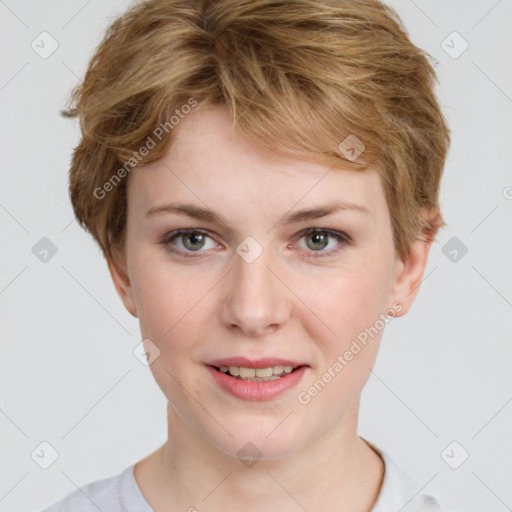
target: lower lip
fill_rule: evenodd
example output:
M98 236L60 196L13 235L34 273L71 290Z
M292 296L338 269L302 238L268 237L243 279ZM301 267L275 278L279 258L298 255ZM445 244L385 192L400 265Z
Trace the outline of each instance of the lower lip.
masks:
M304 366L278 379L267 381L246 381L238 379L217 370L211 366L207 366L215 381L222 389L241 399L257 401L268 400L273 398L281 394L298 384L308 367Z

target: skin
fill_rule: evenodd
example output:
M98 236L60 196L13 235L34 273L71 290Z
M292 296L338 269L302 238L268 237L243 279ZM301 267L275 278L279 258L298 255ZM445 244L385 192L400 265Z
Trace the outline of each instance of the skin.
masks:
M401 309L394 316L405 315L417 295L432 241L414 241L407 259L398 259L393 244L391 221L381 181L375 170L348 171L267 151L232 127L227 113L217 106L190 113L176 129L174 142L163 159L133 170L128 181L128 212L125 251L108 264L114 284L129 313L139 318L143 339L150 339L161 352L149 368L168 401L168 439L158 450L136 464L134 474L143 495L155 511L182 510L292 511L336 509L341 512L369 512L378 497L385 467L381 458L356 432L360 396L377 356L382 330L307 404L299 403L298 392L305 391L350 347L353 340L397 303ZM265 356L286 357L310 365L299 385L268 401L246 401L221 391L206 368L206 361L231 356L261 357ZM360 205L369 211L346 209L318 219L284 226L280 220L288 213L339 200ZM177 201L213 210L225 221L213 223L173 213L146 215L149 209ZM253 236L264 252L249 264L235 250L247 236ZM262 453L262 458L250 468L241 463L236 453L249 441ZM347 233L350 243L300 233L310 227ZM207 233L204 238L182 236L161 244L163 237L181 228L195 228Z

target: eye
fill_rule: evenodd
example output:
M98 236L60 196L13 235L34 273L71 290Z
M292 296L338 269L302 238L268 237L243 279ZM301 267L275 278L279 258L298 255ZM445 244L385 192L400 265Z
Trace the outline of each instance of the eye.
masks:
M295 244L307 252L306 258L314 258L331 256L341 250L347 245L351 243L350 237L345 233L322 228L310 228L299 233L299 241L305 239L305 246L299 243ZM201 230L193 228L182 229L166 234L159 243L163 245L169 252L185 257L195 257L195 253L205 252L206 250L215 248L218 244L205 232Z
M170 252L177 253L186 257L193 257L193 255L186 253L201 252L204 250L215 248L216 244L210 236L200 230L194 229L180 229L182 230L175 231L164 236L160 243L166 247ZM209 239L211 243L207 243Z
M305 249L310 253L306 256L312 258L330 256L342 249L345 246L351 243L350 237L346 233L319 228L310 228L300 233L300 240L305 239ZM330 249L324 250L330 247Z

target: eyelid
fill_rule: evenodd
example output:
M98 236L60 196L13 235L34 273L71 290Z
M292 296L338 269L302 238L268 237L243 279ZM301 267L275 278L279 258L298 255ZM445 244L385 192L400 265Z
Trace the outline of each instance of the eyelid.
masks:
M299 232L297 236L301 237L308 234L315 233L325 233L335 238L343 240L348 243L352 241L350 236L345 232L327 228L323 228L311 227L312 228L307 228Z

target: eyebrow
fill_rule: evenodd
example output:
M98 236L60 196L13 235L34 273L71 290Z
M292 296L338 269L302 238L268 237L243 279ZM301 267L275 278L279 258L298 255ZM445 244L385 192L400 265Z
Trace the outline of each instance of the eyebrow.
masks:
M306 209L290 212L282 217L279 223L286 225L313 220L324 217L331 214L346 210L359 212L366 215L373 216L372 212L364 206L359 204L341 201L335 201L333 202ZM187 216L191 218L212 223L228 224L217 213L210 209L187 203L169 203L151 208L146 213L146 217L150 217L156 215L175 214Z

